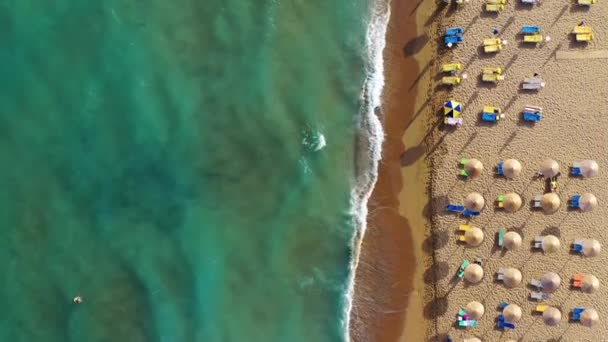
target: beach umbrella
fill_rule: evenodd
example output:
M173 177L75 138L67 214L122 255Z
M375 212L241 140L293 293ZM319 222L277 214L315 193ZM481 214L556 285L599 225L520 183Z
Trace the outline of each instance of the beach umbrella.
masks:
M473 263L474 264L470 264L465 268L465 272L464 276L467 281L474 284L478 283L482 280L483 276L483 270L481 266Z
M551 272L547 272L549 273L545 273L541 279L542 289L548 292L552 292L556 290L559 286L561 284L561 280L558 274Z
M582 313L580 317L580 320L581 324L587 327L591 327L596 324L599 320L599 316L596 310L592 308L586 308Z
M471 338L466 338L462 341L465 342L482 342L479 338L473 337Z
M484 207L485 203L485 201L482 195L478 193L474 192L469 194L468 194L464 201L464 206L468 209L474 211L479 211Z
M543 176L547 178L551 178L555 176L559 173L560 167L559 169L559 165L556 161L551 159L547 159L542 162L540 168L540 172Z
M518 194L514 193L509 193L504 196L503 201L503 205L505 210L509 212L514 212L520 209L522 205L522 200L520 196Z
M591 274L587 274L582 278L582 283L581 290L586 293L592 293L598 289L600 284L599 285L599 281L597 277Z
M470 159L465 163L464 168L469 177L476 177L480 175L482 173L483 169L483 165L479 160L475 159Z
M521 309L518 305L514 304L510 304L505 307L503 311L503 315L505 319L505 321L512 323L514 323L521 319L522 314L522 310Z
M548 235L543 237L541 244L542 250L546 253L552 253L557 252L560 248L561 245L559 240L556 236L552 235Z
M544 311L542 316L544 321L546 325L553 326L558 325L561 319L561 313L558 309L553 307L549 307Z
M478 246L482 243L484 238L484 234L482 230L476 227L471 227L464 233L465 241L469 246L473 246L474 247Z
M521 282L522 278L521 272L517 269L513 268L506 268L508 269L504 270L504 275L503 282L506 287L511 288L518 286Z
M581 211L590 211L594 209L597 205L598 204L597 199L593 194L589 193L585 193L580 197L579 204Z
M516 232L510 231L512 232L508 232L504 235L503 242L503 246L509 250L515 250L519 248L522 244L522 239L520 235Z
M596 161L594 160L585 160L581 162L580 163L580 168L581 172L584 177L596 177L599 171L599 167Z
M478 320L482 317L485 312L485 308L484 307L481 303L476 301L473 301L468 303L465 310L468 315L472 318L476 320Z
M444 115L450 117L456 118L460 115L462 111L462 107L461 103L450 99L450 100L446 101L444 105Z
M583 252L582 250L583 255L584 255L588 257L594 257L599 255L601 250L601 246L600 244L597 240L593 239L587 239L583 241Z
M541 201L541 205L543 209L545 212L550 214L556 212L561 204L561 202L557 194L553 193L547 193L542 196Z
M520 175L522 168L520 162L514 159L508 159L503 162L503 173L505 177L512 179L517 177Z

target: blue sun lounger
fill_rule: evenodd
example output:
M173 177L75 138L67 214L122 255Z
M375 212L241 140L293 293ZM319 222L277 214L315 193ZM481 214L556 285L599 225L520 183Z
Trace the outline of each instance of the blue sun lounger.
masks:
M571 319L574 321L580 321L580 317L583 312L586 309L582 308L578 307L579 308L574 308L572 311Z
M573 176L582 176L582 172L580 168L581 167L573 166L571 168L570 174Z
M455 35L453 36L445 36L444 39L444 43L447 44L457 44L463 41L463 37L460 35Z
M503 163L501 160L499 163L498 161L497 168L497 173L498 175L502 175L504 174L503 169Z
M582 253L583 249L583 244L582 246L583 241L581 240L575 240L573 244L572 245L572 252L581 253Z
M498 328L509 329L515 329L515 325L512 323L506 322L503 314L499 314L498 317L497 326Z
M448 210L446 211L453 212L462 213L464 210L465 212L465 207L463 205L449 204L448 205L446 209Z
M473 211L471 210L465 209L463 212L463 216L468 218L469 217L479 216L480 214L481 213L477 211Z
M535 25L530 25L532 26L523 26L522 29L522 34L535 34L540 32L540 30L539 26Z
M542 115L538 113L526 112L523 113L523 118L525 121L529 121L536 122L540 121L542 117Z
M499 120L499 115L490 113L487 113L483 112L481 118L484 122L485 121L495 122Z
M445 34L447 36L463 35L464 31L462 27L454 27L452 28L447 28Z
M579 194L573 194L570 198L570 206L574 208L580 208L580 199L581 195Z

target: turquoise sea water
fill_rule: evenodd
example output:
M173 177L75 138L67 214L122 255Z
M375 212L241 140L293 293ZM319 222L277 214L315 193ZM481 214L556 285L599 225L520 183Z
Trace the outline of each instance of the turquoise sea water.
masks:
M0 341L339 341L344 338L344 301L353 232L349 211L353 169L354 122L360 110L359 96L365 75L363 49L368 8L366 0L307 1L299 0L254 1L234 0L179 1L137 0L75 1L1 0L0 5L0 251L0 305ZM78 306L71 301L77 294L85 300ZM327 145L321 148L321 133Z

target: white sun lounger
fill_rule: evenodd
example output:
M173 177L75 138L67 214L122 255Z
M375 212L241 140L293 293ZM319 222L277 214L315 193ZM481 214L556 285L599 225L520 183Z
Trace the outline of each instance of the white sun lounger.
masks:
M534 240L534 248L542 248L542 244L543 238L542 236L536 236Z
M531 285L537 288L537 289L541 289L543 288L542 283L541 281L537 279L534 279L530 281L530 285Z
M541 199L542 199L542 195L536 195L533 199L533 208L542 208Z

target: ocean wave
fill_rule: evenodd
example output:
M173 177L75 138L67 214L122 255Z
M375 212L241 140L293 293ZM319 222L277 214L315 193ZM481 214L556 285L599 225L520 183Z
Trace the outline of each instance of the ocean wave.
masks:
M345 341L350 341L350 324L354 287L354 283L360 252L361 244L367 228L368 201L371 195L378 176L378 165L381 158L384 131L380 120L381 108L381 98L384 85L384 65L383 52L386 44L385 39L387 27L390 16L390 0L377 0L371 2L369 21L367 28L365 47L366 69L366 78L362 88L361 99L362 107L357 123L357 133L355 161L356 165L354 183L351 192L351 215L356 231L351 242L352 246L352 257L350 265L348 284L344 295L345 307L342 323L344 331Z

